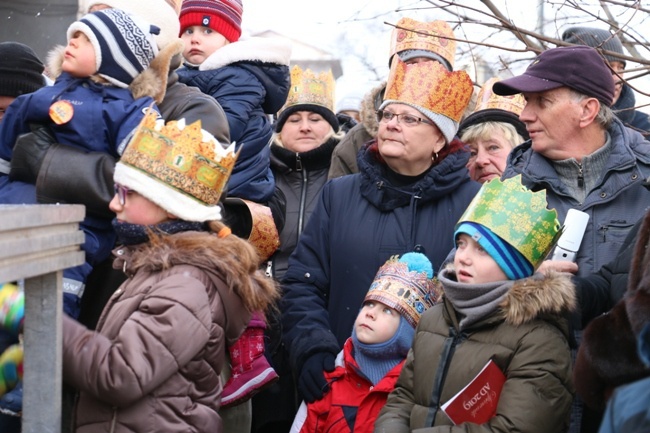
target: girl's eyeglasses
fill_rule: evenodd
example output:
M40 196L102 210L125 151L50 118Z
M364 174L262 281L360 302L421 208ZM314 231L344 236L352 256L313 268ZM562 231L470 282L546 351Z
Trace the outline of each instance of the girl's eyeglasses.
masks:
M118 197L119 202L121 206L124 206L126 202L126 198L127 196L131 191L130 189L124 186L119 184L115 184L114 187L115 193Z

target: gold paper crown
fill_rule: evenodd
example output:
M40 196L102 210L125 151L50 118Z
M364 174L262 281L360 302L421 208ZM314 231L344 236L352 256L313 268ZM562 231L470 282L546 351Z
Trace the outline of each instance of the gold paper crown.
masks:
M415 328L422 313L435 304L441 295L440 283L434 278L429 278L425 272L421 272L409 270L408 264L399 261L399 256L395 255L390 257L378 270L366 296L364 300L376 300L396 310Z
M521 184L521 174L503 181L497 178L484 183L460 219L456 227L463 222L472 222L480 224L489 229L522 254L532 265L536 269L546 257L561 233L561 226L557 218L556 210L547 208L546 190L533 192Z
M172 188L202 205L213 206L218 204L222 192L235 164L238 154L233 143L225 149L213 136L202 129L200 119L189 125L184 125L184 120L170 122L163 124L157 121L157 114L149 108L121 157L120 162L166 184Z
M439 20L428 22L422 22L409 18L401 18L397 23L392 32L389 59L397 53L405 50L414 49L424 50L433 52L439 55L448 61L453 70L455 60L456 42L454 38L454 34L452 29L447 22Z
M473 85L471 79L465 71L449 71L438 62L423 62L412 64L406 64L397 56L392 63L385 93L384 101L393 100L399 102L416 105L437 114L443 115L455 122L459 122L470 101L473 91Z
M333 75L330 70L316 74L312 70L308 69L304 70L297 65L291 68L291 85L285 105L281 111L283 111L287 108L295 105L310 104L322 106L333 112L334 110L334 97L335 83Z
M526 103L524 96L520 93L507 96L502 96L498 95L493 92L493 85L501 79L494 77L485 82L478 94L475 108L472 112L476 112L487 109L499 109L513 113L518 116L521 114Z

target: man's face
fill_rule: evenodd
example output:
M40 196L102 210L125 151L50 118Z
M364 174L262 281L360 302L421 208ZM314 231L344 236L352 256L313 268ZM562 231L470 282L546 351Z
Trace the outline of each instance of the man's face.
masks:
M538 93L524 93L526 104L520 116L520 120L525 123L532 142L532 149L551 160L561 160L573 157L579 160L583 157L582 149L577 147L575 141L581 128L581 119L584 109L585 100L579 101L569 89L565 87Z
M15 97L5 96L0 96L0 122L1 122L4 116L5 112L7 108L15 99Z
M623 83L624 63L617 61L613 61L608 63L613 71L612 76L614 80L615 86L614 92L614 96L612 104L616 103L621 93L623 87Z

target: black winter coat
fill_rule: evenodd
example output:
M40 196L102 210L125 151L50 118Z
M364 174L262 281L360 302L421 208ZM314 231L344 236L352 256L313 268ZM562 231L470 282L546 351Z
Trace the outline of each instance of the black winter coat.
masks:
M425 252L437 271L453 246L453 228L480 187L478 183L471 181L466 166L469 154L462 151L451 153L413 184L396 188L387 178L387 166L379 160L375 146L370 146L359 159L360 173L334 179L325 184L318 202L293 254L289 259L289 267L283 279L284 294L281 304L284 341L289 350L292 365L299 373L305 360L314 353L325 352L338 353L349 335L363 299L379 267L391 256L414 250Z

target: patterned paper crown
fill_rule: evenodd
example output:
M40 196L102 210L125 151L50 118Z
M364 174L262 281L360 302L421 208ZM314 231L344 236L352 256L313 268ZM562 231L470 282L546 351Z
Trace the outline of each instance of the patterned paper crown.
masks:
M536 269L546 257L561 233L561 226L557 218L557 213L555 209L548 210L545 189L534 193L521 184L521 175L501 181L497 178L484 183L460 219L456 227L463 222L472 222L480 224L489 229L522 254L532 265Z
M437 114L442 115L457 123L466 109L473 93L473 85L471 79L465 71L455 71L451 72L437 62L423 62L412 64L406 64L397 57L392 63L385 93L384 101L390 100L418 106Z
M333 75L330 70L316 74L310 69L304 70L296 65L291 68L291 85L287 99L282 111L289 107L296 105L309 104L322 106L333 112L334 111L335 83Z
M392 32L389 59L395 54L402 51L413 49L430 51L435 53L446 59L453 70L455 60L456 44L455 37L452 29L447 22L438 20L430 22L422 22L409 18L401 18L397 23Z
M364 300L376 300L398 311L412 326L416 327L422 313L435 304L441 293L440 283L434 278L429 278L425 272L409 270L409 265L399 260L399 256L395 255L379 268Z
M493 77L484 83L478 94L475 108L474 108L473 112L489 109L497 109L507 111L519 116L523 110L526 103L523 94L519 93L514 95L504 96L497 95L493 91L493 84L501 80L499 78Z
M238 155L235 151L235 143L225 148L210 134L202 129L200 120L186 126L184 119L164 123L157 120L157 115L153 110L149 110L135 131L133 136L116 166L114 181L138 192L179 218L189 221L206 221L220 218L219 199L231 173Z

